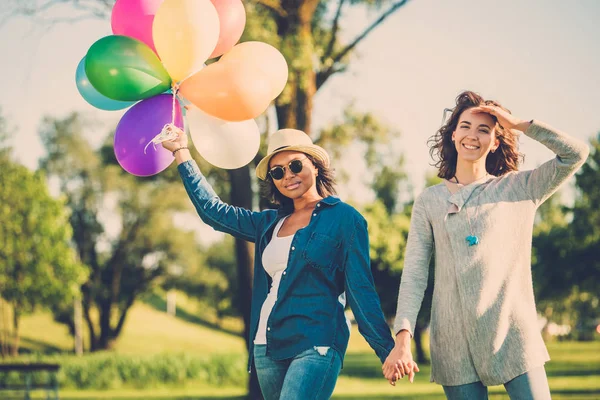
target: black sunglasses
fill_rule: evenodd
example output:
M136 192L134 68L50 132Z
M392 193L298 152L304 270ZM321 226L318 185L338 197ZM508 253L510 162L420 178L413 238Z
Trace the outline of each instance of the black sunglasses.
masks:
M273 180L281 180L285 175L285 171L286 167L280 166L275 166L269 170L269 174ZM293 160L289 162L288 167L293 174L297 174L301 172L303 168L303 164L302 161L307 158Z

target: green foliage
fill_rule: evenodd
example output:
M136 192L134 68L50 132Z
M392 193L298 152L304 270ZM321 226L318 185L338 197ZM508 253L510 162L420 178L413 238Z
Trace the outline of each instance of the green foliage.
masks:
M41 168L57 180L61 190L72 212L70 220L79 256L89 269L89 278L82 288L84 313L90 330L90 346L92 350L107 348L119 335L129 309L138 295L145 292L162 277L185 269L198 259L198 248L191 233L174 225L174 214L192 212L191 205L176 172L165 172L165 176L146 179L135 177L124 172L107 148L112 142L112 134L99 150L93 149L83 134L89 124L74 112L64 120L45 118L40 135L48 153L40 162ZM66 304L54 310L57 319L73 328L72 314Z
M0 289L4 299L12 304L17 314L31 311L38 306L47 307L65 302L70 304L77 291L77 287L85 277L83 266L79 264L70 243L72 231L68 223L68 215L64 199L55 199L50 195L43 174L30 172L27 168L4 158L0 158L0 244Z
M3 116L2 109L0 106L0 158L7 158L9 155L11 150L8 141L9 137L7 123Z
M176 288L197 299L207 307L214 310L218 320L226 316L240 316L239 298L235 255L233 251L234 239L230 236L226 236L222 241L214 243L199 255L198 259L191 262L189 267L179 276L170 279L163 285L167 288Z
M578 195L572 208L561 206L557 197L553 197L540 207L534 232L533 245L534 249L533 268L534 286L539 307L545 316L553 321L568 324L575 329L574 337L581 339L589 339L593 334L594 325L600 316L600 279L600 211L598 207L600 202L600 133L596 139L591 140L592 153L575 178Z
M398 289L403 266L406 243L410 221L405 214L390 214L382 201L378 200L362 208L361 212L368 222L368 229L369 233L371 266L376 288L379 294L382 307L386 318L392 318L396 311Z
M159 387L173 385L180 385L196 382L218 386L226 385L231 386L237 386L244 383L239 377L247 374L245 360L238 355L215 355L199 356L187 354L161 354L149 356L140 356L120 355L107 353L88 355L84 357L68 356L21 357L18 361L25 363L33 361L40 362L57 363L62 366L57 375L58 382L61 389L91 389L140 388ZM15 373L9 374L0 374L0 386L7 384L18 384L21 378ZM45 377L41 373L33 376L34 381L41 381Z

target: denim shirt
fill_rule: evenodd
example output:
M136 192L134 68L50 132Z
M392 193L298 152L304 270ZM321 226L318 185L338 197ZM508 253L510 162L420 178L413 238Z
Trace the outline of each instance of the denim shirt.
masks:
M314 346L328 346L338 352L342 361L348 345L349 331L345 319L343 307L337 299L345 291L361 333L383 363L394 345L390 330L384 318L370 268L369 244L366 221L359 212L336 197L330 196L320 201L315 207L308 226L298 230L291 243L288 264L282 275L277 298L267 323L267 356L275 360L289 359ZM249 370L253 360L253 340L257 331L261 308L270 288L270 279L262 264L262 254L270 239L276 223L294 210L279 209L257 212L229 205L221 201L200 171L196 163L191 160L180 164L178 168L186 190L202 220L216 230L255 243L254 272L250 327Z

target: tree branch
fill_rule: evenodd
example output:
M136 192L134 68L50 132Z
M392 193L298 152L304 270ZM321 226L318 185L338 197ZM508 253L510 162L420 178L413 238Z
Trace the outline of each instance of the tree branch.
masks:
M277 15L285 19L288 15L287 11L282 8L280 2L280 0L254 0L255 3L259 4L264 7L275 13Z
M325 70L318 73L320 77L321 85L336 72L336 63L340 62L343 58L359 44L363 39L367 37L369 33L382 23L385 19L391 15L401 7L405 5L410 0L401 0L395 3L370 25L349 44L337 54L333 58L332 62ZM318 89L321 86L317 86Z
M337 38L337 34L339 29L339 21L341 16L341 12L344 4L346 0L339 0L337 11L332 23L331 33L331 37L323 57L323 60L326 60L331 57L335 43Z

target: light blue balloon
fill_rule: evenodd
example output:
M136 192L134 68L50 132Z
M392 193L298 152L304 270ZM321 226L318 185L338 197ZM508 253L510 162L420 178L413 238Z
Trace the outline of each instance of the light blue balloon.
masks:
M135 101L120 101L111 99L98 92L92 85L88 79L85 70L85 56L79 63L76 72L76 84L79 92L86 102L99 109L110 111L121 110L135 104Z

